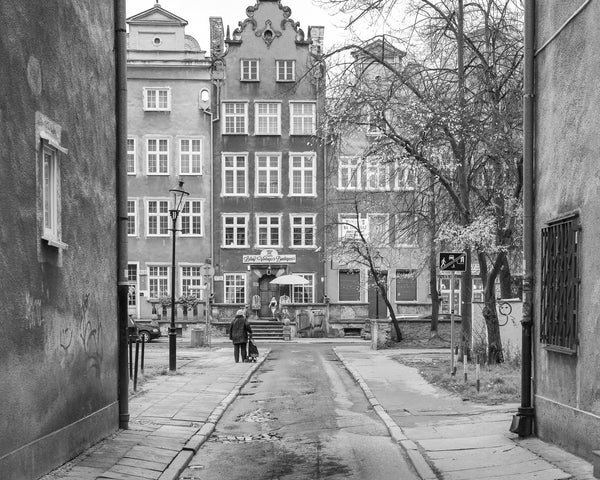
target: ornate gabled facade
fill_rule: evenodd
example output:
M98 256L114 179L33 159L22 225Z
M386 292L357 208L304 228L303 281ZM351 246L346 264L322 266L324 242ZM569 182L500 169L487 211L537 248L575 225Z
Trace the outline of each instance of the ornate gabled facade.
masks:
M208 112L210 92L210 62L196 40L184 32L188 22L157 5L126 20L129 26L127 67L128 87L128 166L129 262L128 275L132 287L129 301L130 313L136 318L147 320L158 317L161 322L169 322L169 315L158 300L170 297L171 279L175 274L175 297L192 296L207 299L210 287L211 233L212 229L211 212L211 118ZM176 268L171 270L171 226L169 189L177 185L178 180L184 181L184 189L189 193L178 221ZM181 304L178 308L179 321L184 319Z
M325 292L322 249L324 217L323 193L324 163L323 144L318 134L323 88L318 54L322 47L323 27L309 27L306 32L291 17L291 9L274 0L261 0L246 9L246 17L232 33L228 27L224 39L221 18L211 18L211 52L213 64L213 84L212 107L214 123L214 151L213 155L215 304L213 310L215 320L231 318L237 307L247 306L252 319L273 319L271 307L273 298L278 304L288 302L291 316L303 311L308 317L316 310L322 311ZM303 276L307 284L278 286L271 283L276 277L291 273Z

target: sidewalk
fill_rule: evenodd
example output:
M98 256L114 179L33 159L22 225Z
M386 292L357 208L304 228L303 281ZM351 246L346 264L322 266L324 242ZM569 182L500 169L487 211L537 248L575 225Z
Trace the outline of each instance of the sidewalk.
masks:
M40 480L93 480L98 479L131 480L149 479L166 480L177 479L199 448L215 429L215 425L257 368L266 360L269 350L262 351L257 363L234 363L231 342L225 347L213 346L212 350L184 349L179 350L177 374L159 375L147 381L129 403L130 417L129 430L121 430L87 450L75 459L41 478Z
M406 350L387 350L373 351L367 346L344 346L335 347L336 354L361 386L374 409L385 423L392 438L402 446L423 480L432 480L440 478L447 480L527 480L531 479L548 480L593 480L591 464L552 445L535 438L521 439L516 435L509 432L512 416L517 410L518 405L488 406L463 401L427 383L414 368L402 364L393 359L391 355L430 355L432 351Z

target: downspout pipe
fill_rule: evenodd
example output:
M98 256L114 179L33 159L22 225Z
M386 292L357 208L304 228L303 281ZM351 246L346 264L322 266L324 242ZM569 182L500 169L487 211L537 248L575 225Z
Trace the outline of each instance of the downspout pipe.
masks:
M128 429L130 416L129 407L128 338L128 292L129 288L127 274L128 249L127 242L127 179L126 172L127 138L127 79L126 22L126 0L114 0L114 19L115 37L114 41L116 78L115 86L116 92L115 106L116 112L116 162L115 167L116 179L117 221L117 290L118 356L118 388L119 428Z
M533 237L534 229L534 101L534 84L535 0L524 0L524 59L523 82L523 212L523 302L521 389L521 405L511 424L510 431L523 437L532 435L535 413L532 398L532 368L533 358L532 351L534 261Z

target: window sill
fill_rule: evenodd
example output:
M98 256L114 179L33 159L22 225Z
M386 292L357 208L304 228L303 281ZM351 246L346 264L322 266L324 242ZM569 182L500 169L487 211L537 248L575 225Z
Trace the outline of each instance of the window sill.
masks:
M68 244L65 243L57 239L47 236L42 236L41 238L45 241L46 241L48 245L59 249L66 250L68 249Z
M571 349L569 348L547 344L542 347L547 351L549 351L553 352L570 356L577 356L577 350Z

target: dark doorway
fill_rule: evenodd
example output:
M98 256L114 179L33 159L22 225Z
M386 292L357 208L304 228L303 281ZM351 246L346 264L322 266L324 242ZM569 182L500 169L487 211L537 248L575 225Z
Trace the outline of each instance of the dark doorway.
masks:
M263 275L259 281L259 292L261 304L261 308L259 314L260 317L268 317L272 319L273 315L269 305L272 298L275 297L279 303L278 292L278 285L274 285L270 283L275 277L275 275Z
M385 302L376 285L373 277L369 274L368 289L368 298L369 304L368 308L369 318L376 318L381 319L386 318L388 314ZM379 274L381 282L387 286L387 272L380 272Z

